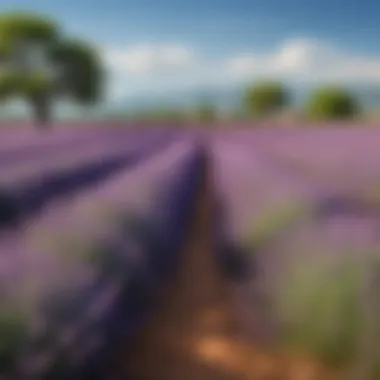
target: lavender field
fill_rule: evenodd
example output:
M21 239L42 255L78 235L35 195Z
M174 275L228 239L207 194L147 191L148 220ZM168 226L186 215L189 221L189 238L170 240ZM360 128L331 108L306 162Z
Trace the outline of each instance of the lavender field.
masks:
M375 380L380 378L380 304L377 295L380 279L380 133L374 129L244 130L213 131L164 129L97 128L59 129L43 133L20 129L2 129L0 136L0 378L16 380L95 379L237 380L242 379L340 379Z
M378 270L380 227L378 132L354 130L270 131L224 133L211 139L215 184L220 206L217 231L218 251L224 271L229 278L240 320L247 334L261 345L274 348L292 355L311 358L341 374L339 378L376 379L379 375L380 354L378 342L380 335L379 315L380 307L377 291L380 277ZM313 378L327 378L328 374L322 373Z

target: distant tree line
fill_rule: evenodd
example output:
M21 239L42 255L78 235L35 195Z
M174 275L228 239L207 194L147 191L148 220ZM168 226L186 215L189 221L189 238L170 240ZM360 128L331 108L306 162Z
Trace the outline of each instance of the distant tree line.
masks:
M331 120L352 118L360 114L358 102L350 92L343 87L331 85L326 85L315 89L306 100L306 104L302 110L306 117L313 120ZM291 93L284 85L279 82L273 82L269 81L258 83L250 87L246 92L244 98L244 105L246 109L251 116L264 117L278 113L290 106L291 100Z
M292 96L291 92L285 85L280 82L270 81L260 81L248 87L242 95L240 105L238 108L224 112L210 101L203 101L191 110L182 109L161 109L161 111L146 111L139 116L145 115L147 119L149 114L152 120L160 120L170 123L178 124L180 121L185 122L195 122L203 124L211 124L222 121L224 117L227 121L246 120L263 120L281 115L281 113L289 109L292 104ZM303 120L322 121L347 120L360 115L361 110L355 97L347 90L343 87L331 85L326 85L314 89L306 99L303 107L297 111L302 115Z

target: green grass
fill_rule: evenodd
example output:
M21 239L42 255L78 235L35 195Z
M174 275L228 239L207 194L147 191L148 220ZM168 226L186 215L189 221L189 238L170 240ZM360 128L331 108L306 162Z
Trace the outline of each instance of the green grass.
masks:
M349 367L354 363L358 354L361 358L363 353L358 352L359 346L367 327L368 316L362 308L363 302L362 286L365 274L360 267L347 257L347 261L333 264L322 265L317 258L302 266L297 267L287 279L279 293L277 303L277 312L283 322L283 329L282 344L287 347L313 355L329 365L340 367Z
M244 239L248 248L251 247L255 248L264 246L272 241L288 227L302 220L310 214L310 210L304 202L296 201L290 201L272 206L258 217L251 225L249 232Z
M0 373L3 374L12 369L15 364L15 360L26 338L26 321L24 315L10 307L6 309L2 308L0 311Z

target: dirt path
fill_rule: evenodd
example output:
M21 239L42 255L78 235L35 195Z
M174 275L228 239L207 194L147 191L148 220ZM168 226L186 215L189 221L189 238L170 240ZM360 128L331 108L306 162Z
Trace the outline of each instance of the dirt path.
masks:
M298 366L295 374L288 364L272 356L262 354L241 336L225 286L220 275L212 253L211 230L211 203L210 199L212 195L210 177L206 174L206 180L200 194L199 201L196 209L193 230L189 239L178 275L173 283L168 288L160 302L160 307L143 328L136 341L131 352L126 353L121 371L126 373L124 379L139 380L290 380L313 380L326 379L326 377L315 376L315 369L307 365L302 367Z

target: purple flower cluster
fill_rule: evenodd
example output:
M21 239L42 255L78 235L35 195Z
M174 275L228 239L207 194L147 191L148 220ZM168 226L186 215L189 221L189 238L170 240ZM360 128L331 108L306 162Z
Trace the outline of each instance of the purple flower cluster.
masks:
M129 156L133 150L141 158L132 166L123 165L109 177L98 173L99 181L93 182L90 187L77 186L73 195L53 198L41 197L45 207L41 213L25 219L17 226L1 230L0 251L1 312L0 325L0 374L11 378L34 379L83 379L101 373L118 342L131 336L152 306L161 284L173 273L194 205L196 192L201 174L203 152L194 138L173 133L140 138L139 143L125 132L115 131L115 136L101 143L97 142L98 136L88 137L88 148L75 151L79 162L84 159L106 163L114 156ZM52 159L51 172L39 174L44 178L61 173L64 161L59 152ZM85 174L78 174L74 164L68 172L69 181L78 182ZM65 160L75 161L68 151ZM37 169L33 168L32 177L37 175ZM25 194L25 205L30 201ZM89 170L89 163L83 166Z

